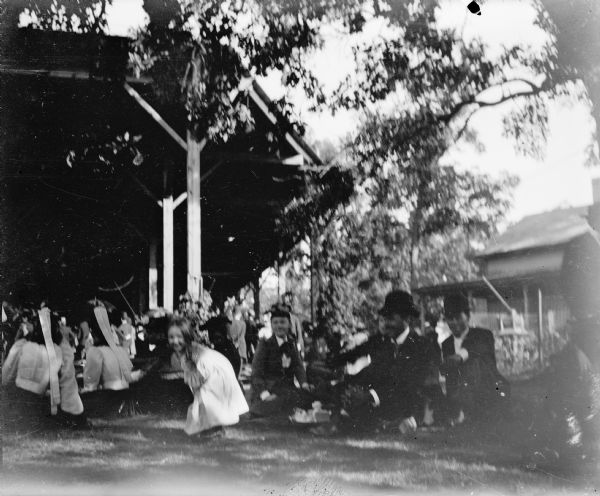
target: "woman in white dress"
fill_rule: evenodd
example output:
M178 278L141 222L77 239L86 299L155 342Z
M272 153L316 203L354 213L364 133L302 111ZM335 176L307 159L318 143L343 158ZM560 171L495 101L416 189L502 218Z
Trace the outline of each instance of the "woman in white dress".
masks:
M249 408L232 366L228 359L218 352L193 340L193 331L187 318L177 317L170 322L168 336L169 344L175 353L179 356L184 374L184 381L190 388L194 396L193 402L188 408L185 431L189 435L219 427L231 425L238 423L240 415L248 412Z

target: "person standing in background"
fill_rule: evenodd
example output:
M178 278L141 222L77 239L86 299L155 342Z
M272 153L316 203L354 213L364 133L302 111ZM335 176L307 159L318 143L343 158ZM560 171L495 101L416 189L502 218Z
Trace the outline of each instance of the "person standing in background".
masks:
M246 331L245 338L247 353L247 357L249 362L251 362L256 351L258 344L259 339L258 334L259 330L252 311L251 310L244 313L244 320L246 324Z
M119 338L120 345L126 350L131 358L136 357L136 333L131 321L131 319L127 313L128 312L122 312L121 320L121 324L117 330Z
M230 331L230 336L234 344L237 349L243 365L247 362L247 351L245 334L246 336L246 324L241 317L241 310L238 304L235 308L233 313L230 317L231 322Z
M303 358L306 350L305 349L302 326L299 318L294 312L294 296L292 292L285 292L282 298L282 304L286 307L290 314L291 328L291 334L296 343L298 351Z

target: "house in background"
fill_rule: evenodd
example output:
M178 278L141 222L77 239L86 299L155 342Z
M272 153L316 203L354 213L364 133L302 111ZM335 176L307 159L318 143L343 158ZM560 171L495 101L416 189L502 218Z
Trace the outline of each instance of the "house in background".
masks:
M471 299L473 324L490 329L496 334L500 364L510 376L545 366L548 357L562 346L570 314L565 293L568 285L574 286L582 299L587 295L595 295L599 292L588 286L600 278L600 243L597 232L600 207L600 178L593 181L594 201L593 206L559 209L525 217L491 240L487 247L476 256L481 275L473 280L414 289L421 299L439 298L455 292L462 292Z

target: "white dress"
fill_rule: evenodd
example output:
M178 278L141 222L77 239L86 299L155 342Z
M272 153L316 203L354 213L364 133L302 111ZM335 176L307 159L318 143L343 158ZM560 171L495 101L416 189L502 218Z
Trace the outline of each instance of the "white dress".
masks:
M182 367L184 371L184 381L191 389L194 395L194 400L188 409L185 430L188 436L214 427L232 425L239 422L239 416L250 411L232 366L227 358L221 354L205 346L194 344L192 354L193 364L182 357Z

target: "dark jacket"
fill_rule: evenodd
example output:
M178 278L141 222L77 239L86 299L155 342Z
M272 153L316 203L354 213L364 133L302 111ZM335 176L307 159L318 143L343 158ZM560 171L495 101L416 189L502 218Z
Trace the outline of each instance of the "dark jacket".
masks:
M218 336L214 338L213 346L214 350L222 354L228 359L232 366L237 377L240 371L241 365L241 358L239 354L238 350L231 339L227 337Z
M412 330L400 347L391 337L380 335L372 336L367 342L339 355L336 360L337 364L356 362L358 358L369 355L371 360L371 364L356 375L349 378L349 382L371 389L375 392L380 402L380 410L384 416L410 416L414 410L416 390L424 377L425 367L422 338Z
M448 392L460 386L466 386L481 390L491 394L496 391L496 382L503 379L497 368L495 353L494 338L492 332L486 329L473 327L469 331L462 345L469 355L466 361L452 368L446 364L442 364L441 371L445 374ZM454 336L449 336L442 344L442 354L445 362L449 356L455 355Z
M405 380L417 387L421 386L424 384L430 359L430 346L427 340L422 336L411 330L406 339L402 344L398 346L398 350L399 372Z
M257 350L252 362L252 372L251 381L254 395L260 395L261 392L269 389L273 384L285 382L292 386L294 381L294 376L301 385L306 382L306 372L302 360L294 343L290 341L285 341L280 347L274 334L272 337L266 340L261 339L258 344ZM282 359L285 354L291 361L289 367L284 368Z

